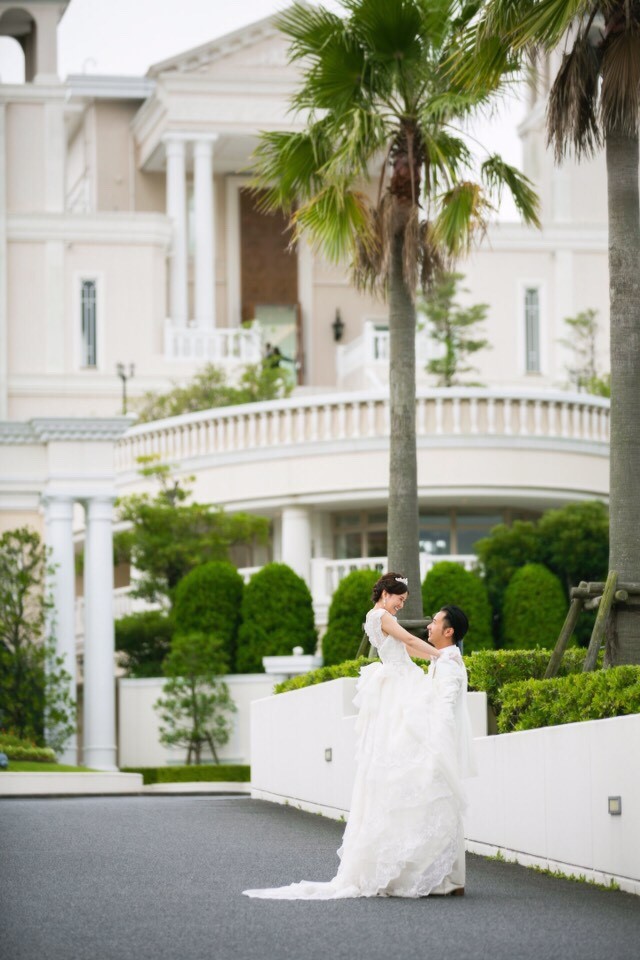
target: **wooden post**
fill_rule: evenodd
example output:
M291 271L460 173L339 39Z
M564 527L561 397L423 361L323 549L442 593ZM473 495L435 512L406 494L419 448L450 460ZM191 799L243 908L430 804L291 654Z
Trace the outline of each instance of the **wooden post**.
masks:
M544 677L545 679L555 677L557 673L565 650L568 642L574 630L584 602L582 598L577 597L571 600L570 606L564 623L548 664Z
M618 573L610 570L605 584L601 602L599 606L587 653L583 667L583 672L588 672L595 669L598 655L603 639L608 619L612 609L617 585Z

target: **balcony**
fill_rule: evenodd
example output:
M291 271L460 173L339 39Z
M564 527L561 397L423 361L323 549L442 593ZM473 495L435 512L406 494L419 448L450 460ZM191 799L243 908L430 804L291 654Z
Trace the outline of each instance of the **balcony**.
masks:
M261 332L257 324L247 328L220 328L204 329L193 326L177 327L168 319L165 325L165 359L169 361L178 361L201 364L208 363L224 367L239 367L260 362L263 354Z

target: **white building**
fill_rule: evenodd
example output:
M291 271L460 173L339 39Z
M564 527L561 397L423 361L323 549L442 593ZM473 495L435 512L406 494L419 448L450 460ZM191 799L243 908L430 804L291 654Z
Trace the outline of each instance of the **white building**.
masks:
M270 558L288 563L310 582L320 627L337 580L349 568L385 562L388 470L387 320L385 304L354 291L346 276L301 244L290 254L282 218L262 215L247 188L247 169L260 130L292 128L287 105L298 75L287 61L285 42L268 19L153 66L145 77L56 76L56 25L69 4L60 0L0 0L0 34L15 37L25 51L25 83L0 87L0 531L28 523L45 532L59 564L58 599L60 643L70 657L86 631L85 674L98 705L94 729L85 717L85 759L97 766L114 762L109 730L99 731L106 693L99 695L90 650L109 662L113 581L106 571L113 497L144 488L135 458L155 452L185 475L195 475L196 499L270 516L274 532L270 550L239 558L240 566L254 568ZM543 212L541 232L502 222L491 228L480 249L463 265L468 301L490 304L485 330L492 348L478 355L478 377L487 388L435 390L421 368L417 401L422 567L450 554L469 563L475 541L497 523L581 499L608 496L608 401L567 391L564 318L593 307L601 320L602 371L607 369L608 318L606 199L602 161L556 169L544 147L544 94L532 95L523 125L524 169L539 187ZM117 363L136 367L128 388L133 396L183 380L208 361L222 366L232 374L260 357L268 340L290 359L298 384L290 399L251 406L219 409L134 427L122 417ZM116 613L128 609L128 570L116 570ZM73 584L73 554L87 538L84 584ZM431 347L424 332L416 343L423 367ZM338 344L333 327L338 311L346 329Z

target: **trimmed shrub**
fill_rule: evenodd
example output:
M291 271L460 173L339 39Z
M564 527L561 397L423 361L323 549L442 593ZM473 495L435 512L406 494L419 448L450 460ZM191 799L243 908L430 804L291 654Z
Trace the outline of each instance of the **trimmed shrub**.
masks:
M486 692L489 703L498 715L500 708L500 690L506 684L518 681L543 678L550 659L550 650L537 648L532 650L506 650L478 651L464 660L468 671L469 689ZM561 662L558 676L564 676L570 674L579 673L582 669L586 653L583 649L572 648L566 651Z
M0 742L0 752L5 753L9 760L20 761L30 761L46 763L56 763L56 756L53 749L34 746L28 747L16 746Z
M224 561L211 561L195 568L180 580L176 588L172 613L175 630L181 634L200 633L214 635L222 640L229 670L233 670L235 665L238 634L241 618L241 608L244 585L242 577L231 563Z
M504 596L503 617L503 645L509 648L526 649L539 646L552 648L556 642L567 614L567 604L561 582L557 576L541 564L531 564L525 565L515 572L510 581Z
M115 644L118 655L118 665L125 670L127 676L137 678L162 676L162 663L169 651L173 632L173 623L165 612L158 610L152 610L132 614L115 621Z
M306 654L315 652L317 644L311 594L304 580L285 564L269 563L254 575L244 589L242 605L242 624L239 631L236 665L237 672L263 672L262 660L263 656L277 656L290 655L294 646L301 646Z
M423 606L426 615L433 615L445 604L455 604L462 608L469 620L469 631L464 640L464 651L469 652L493 647L492 626L492 613L485 585L478 575L465 569L461 564L451 561L442 561L434 564L427 574L422 587Z
M358 677L361 667L369 664L373 661L365 657L347 661L330 666L325 666L291 678L276 685L273 692L278 694L300 689L317 684L347 677Z
M372 588L379 578L379 573L374 570L355 570L342 579L333 595L329 609L327 630L322 640L322 652L325 666L329 666L351 659L357 654L363 633L363 625L366 615L372 604L371 598Z
M620 666L615 668L545 680L530 680L505 685L500 692L501 708L498 724L500 732L532 729L540 727L640 713L640 666Z
M122 772L142 774L144 784L183 782L250 782L250 765L220 765L204 764L199 765L160 767L139 767L123 768Z

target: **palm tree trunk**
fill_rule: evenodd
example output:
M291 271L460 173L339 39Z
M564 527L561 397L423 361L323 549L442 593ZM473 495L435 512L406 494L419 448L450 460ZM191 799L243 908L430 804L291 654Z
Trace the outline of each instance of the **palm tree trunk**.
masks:
M640 582L640 389L637 382L640 369L640 202L638 184L639 162L638 138L610 132L606 140L606 153L608 192L611 373L610 511L610 544L609 569L617 571L619 582ZM618 607L613 638L607 649L607 661L614 665L640 663L640 615Z
M390 462L388 524L388 555L389 569L400 572L408 577L410 594L403 615L410 620L422 618L422 602L419 563L419 524L417 482L416 423L416 368L415 346L416 320L415 305L403 277L403 256L404 232L401 227L393 235L389 275L390 343Z

